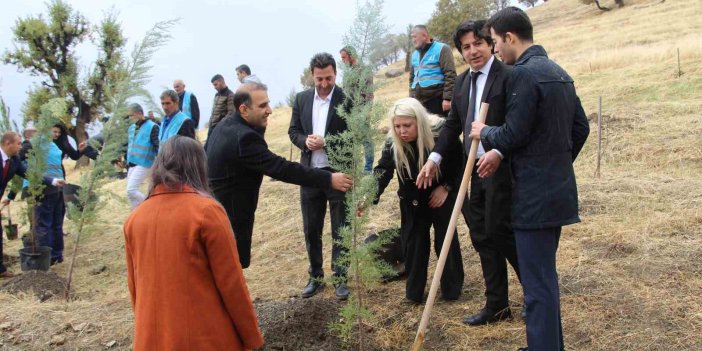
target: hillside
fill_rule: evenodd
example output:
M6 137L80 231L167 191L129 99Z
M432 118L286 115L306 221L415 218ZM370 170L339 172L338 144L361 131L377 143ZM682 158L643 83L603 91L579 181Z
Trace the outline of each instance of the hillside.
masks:
M552 0L528 12L535 26L535 39L573 76L587 114L592 116L591 135L576 164L583 223L565 228L558 256L565 341L568 350L702 350L702 125L702 41L697 37L702 28L702 3L698 0L626 0L628 6L605 13L574 0ZM97 350L110 343L110 350L130 350L133 319L127 289L121 226L130 209L125 199L110 199L90 235L83 238L75 279L76 300L67 304L55 298L40 304L34 296L0 293L0 346L1 350ZM263 300L282 300L299 294L307 279L307 262L299 204L299 187L264 179L254 234L252 265L246 274L252 297ZM461 218L459 229L466 275L464 295L457 303L436 302L426 348L434 350L513 350L526 345L524 325L520 319L494 326L469 328L461 323L462 317L481 308L484 301L481 269ZM372 323L377 343L389 350L406 350L411 344L422 309L403 304L404 282L393 282L377 289L371 298L377 318ZM287 133L291 109L282 107L273 113L266 136L272 150L287 158L291 151ZM394 181L372 213L374 227L381 229L400 224ZM383 86L375 97L390 102L407 94L407 76L379 81ZM594 177L597 142L596 114L598 96L603 98L604 132L601 178ZM521 309L522 293L515 276L510 272L512 308ZM330 232L328 223L325 229L325 267L329 268ZM107 189L124 197L125 181L114 181ZM5 253L17 255L18 240L5 245ZM102 263L108 267L104 274L90 275L91 268ZM63 346L48 346L54 334L65 338ZM51 269L65 276L66 263ZM678 77L677 54L679 48L682 76ZM69 234L65 241L69 252L74 238ZM332 289L327 289L320 298L332 298ZM15 222L22 214L14 210ZM74 230L68 220L67 232Z

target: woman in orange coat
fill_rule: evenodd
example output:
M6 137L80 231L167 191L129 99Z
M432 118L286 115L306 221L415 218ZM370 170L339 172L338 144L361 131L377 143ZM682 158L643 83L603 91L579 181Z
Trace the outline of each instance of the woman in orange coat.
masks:
M152 168L152 184L149 197L132 212L124 226L129 287L135 316L134 350L194 350L245 350L261 348L264 343L240 263L232 230L225 211L219 203L211 197L208 190L204 151L198 142L190 138L177 136L171 139L163 145Z

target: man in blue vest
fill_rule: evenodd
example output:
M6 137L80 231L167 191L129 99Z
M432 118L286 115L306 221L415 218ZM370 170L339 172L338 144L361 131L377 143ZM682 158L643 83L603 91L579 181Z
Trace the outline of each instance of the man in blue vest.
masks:
M410 96L420 101L425 108L431 113L446 117L451 107L451 102L456 74L455 64L451 48L447 45L431 39L426 26L418 25L413 28L411 35L416 50L412 53L409 84L410 88Z
M199 106L196 96L189 91L186 91L184 82L181 80L175 80L173 85L174 89L178 94L179 98L179 108L182 112L193 120L195 129L199 126L200 117L200 113Z
M145 199L145 195L139 189L141 185L148 176L159 147L159 135L160 127L154 122L145 118L143 108L138 104L133 104L128 107L130 117L136 122L129 127L128 136L127 158L128 165L127 188L127 195L133 209Z
M162 93L160 97L162 108L164 111L165 115L162 121L159 133L159 142L163 143L170 138L176 135L181 135L195 139L195 135L194 122L179 110L179 97L175 90L167 90Z

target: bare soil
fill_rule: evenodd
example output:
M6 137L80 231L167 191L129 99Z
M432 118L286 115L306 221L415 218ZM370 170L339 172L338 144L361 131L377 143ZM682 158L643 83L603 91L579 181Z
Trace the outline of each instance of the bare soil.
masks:
M66 280L54 272L30 271L21 274L5 282L0 285L0 291L5 291L12 294L27 293L32 293L42 302L56 296L63 296L64 291L66 284Z

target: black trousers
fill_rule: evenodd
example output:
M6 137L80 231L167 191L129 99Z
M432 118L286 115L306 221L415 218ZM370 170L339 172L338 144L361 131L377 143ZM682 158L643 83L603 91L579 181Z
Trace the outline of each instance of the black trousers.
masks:
M520 276L514 233L511 224L511 181L509 171L509 166L504 160L494 175L482 180L477 173L477 164L472 171L470 196L467 206L463 206L463 213L469 227L471 241L480 258L486 289L485 294L487 299L485 307L490 311L495 313L508 307L508 288L507 261L512 266L519 278Z
M456 197L456 193L452 192L441 208L434 209L428 208L426 204L419 204L415 201L400 198L401 220L401 238L405 256L405 266L407 274L406 289L406 298L416 302L423 302L431 246L430 229L434 226L434 249L437 256L440 254ZM459 298L462 291L464 276L463 263L459 244L458 235L454 233L451 246L441 280L441 293L443 298L449 300L455 300Z
M332 247L332 268L335 277L342 278L346 278L347 267L339 264L339 259L346 250L340 245L336 243L342 240L340 232L342 226L346 225L346 214L345 193L331 189L321 189L313 187L300 187L301 206L305 239L309 262L309 267L308 272L312 278L320 278L324 276L323 266L322 239L322 235L325 217L328 203L331 217L332 237L333 242Z
M443 98L440 94L439 96L433 98L422 103L425 108L426 108L428 112L445 117L447 117L449 111L444 111L442 106L443 102Z

